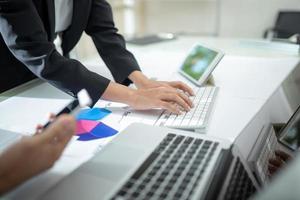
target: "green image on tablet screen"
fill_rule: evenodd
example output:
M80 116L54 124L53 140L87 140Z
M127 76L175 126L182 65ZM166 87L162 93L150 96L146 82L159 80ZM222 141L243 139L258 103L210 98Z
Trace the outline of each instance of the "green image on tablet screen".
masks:
M217 52L207 48L205 48L201 46L196 46L185 60L181 68L180 69L193 78L197 80L204 74L206 70L213 61L217 55L218 54Z

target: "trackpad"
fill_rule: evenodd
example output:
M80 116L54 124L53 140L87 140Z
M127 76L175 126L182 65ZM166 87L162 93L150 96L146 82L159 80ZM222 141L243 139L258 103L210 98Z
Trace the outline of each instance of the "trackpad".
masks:
M83 173L88 174L106 179L110 181L119 181L127 174L131 171L133 171L135 166L143 160L145 154L151 152L146 152L146 150L131 147L119 144L111 144L96 156L82 167L79 172Z
M83 165L71 174L61 182L53 188L44 196L43 200L58 199L70 200L77 199L89 199L93 200L106 198L108 194L110 194L119 186L121 180L124 180L129 173L133 173L135 170L134 166L138 166L137 163L143 161L143 155L145 155L145 150L129 147L125 145L117 144L113 144L109 145L88 162Z

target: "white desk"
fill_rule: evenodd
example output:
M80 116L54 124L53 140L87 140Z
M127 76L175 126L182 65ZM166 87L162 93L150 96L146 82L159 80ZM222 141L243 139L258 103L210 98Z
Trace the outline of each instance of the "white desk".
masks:
M215 82L220 88L211 118L209 126L207 130L207 134L228 139L233 141L240 133L264 107L271 95L278 95L278 100L275 104L283 102L285 106L278 110L281 120L286 120L290 114L291 110L285 102L286 100L279 86L283 81L294 68L299 59L296 46L243 40L209 38L189 37L185 37L175 41L157 44L144 47L128 46L136 56L144 72L152 77L156 77L160 79L168 78L174 72L189 50L195 43L200 42L223 50L227 55L220 65L216 69L214 73ZM46 120L45 113L58 110L69 101L68 97L48 84L44 83L36 87L18 95L28 106L19 105L9 106L13 103L8 100L0 103L1 116L0 121L0 128L4 128L21 131L24 130L28 131L33 130L35 124L42 121L40 119ZM50 187L89 158L89 156L80 155L82 156L63 156L53 169L29 181L10 194L9 198L35 199ZM101 60L97 58L92 58L84 62L93 70L108 77L112 75L104 68ZM21 117L16 119L16 116L27 116L29 111L31 117L24 121ZM32 100L35 100L35 107L32 109ZM9 118L13 123L5 119L4 116ZM52 92L39 93L42 91L50 91ZM233 57L235 56L245 56L243 57Z
M178 40L141 47L139 46L129 45L128 47L135 55L143 70L147 75L161 79L167 79L174 74L191 48L197 43L204 44L224 51L226 55L213 73L216 86L220 86L214 113L211 118L211 124L208 129L207 134L226 138L233 141L247 124L263 106L273 93L277 92L279 97L277 104L285 100L280 89L280 85L294 68L299 59L298 48L296 45L292 45L280 43L273 43L261 40L254 40L222 38L183 37ZM94 56L85 63L97 72L96 66L102 63L98 56ZM279 110L284 119L290 115L287 106ZM107 70L102 70L101 73L109 77L110 75ZM184 80L179 76L175 76L179 79ZM227 117L230 112L230 118Z

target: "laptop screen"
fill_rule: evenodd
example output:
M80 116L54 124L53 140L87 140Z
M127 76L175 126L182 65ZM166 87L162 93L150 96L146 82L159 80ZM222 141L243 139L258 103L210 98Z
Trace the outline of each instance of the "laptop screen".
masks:
M186 59L185 60L181 68L181 70L196 80L199 80L206 70L211 64L217 56L218 54L219 53L211 49L198 45L197 45L190 53Z

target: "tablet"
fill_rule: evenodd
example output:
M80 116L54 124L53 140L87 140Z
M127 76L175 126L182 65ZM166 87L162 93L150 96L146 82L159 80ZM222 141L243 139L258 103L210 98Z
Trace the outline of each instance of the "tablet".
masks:
M300 146L300 107L298 107L296 111L289 120L285 126L280 133L279 138L279 142L293 151L298 151Z
M183 76L187 78L191 81L198 86L201 86L207 81L214 69L224 56L224 53L218 50L202 46L203 45L196 45L191 51L186 58L181 66L179 71Z

